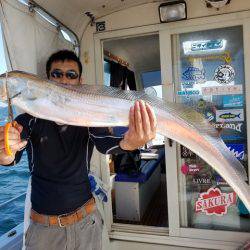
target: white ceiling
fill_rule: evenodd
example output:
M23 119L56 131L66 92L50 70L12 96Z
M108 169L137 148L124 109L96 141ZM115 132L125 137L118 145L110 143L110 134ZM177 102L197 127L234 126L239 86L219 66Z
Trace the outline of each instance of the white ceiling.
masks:
M159 35L146 35L148 36L143 36L131 38L119 39L104 42L104 50L106 50L126 61L130 64L130 68L134 71L140 72L143 71L151 71L160 69L160 62L159 39Z
M47 1L49 0L36 0L34 1L46 10L60 21L73 30L74 32L79 33L79 30L89 22L89 18L84 13L88 11L94 14L95 17L98 18L120 10L128 8L134 6L152 2L160 2L163 0L107 0L103 1L97 0L63 0L57 1L53 0Z

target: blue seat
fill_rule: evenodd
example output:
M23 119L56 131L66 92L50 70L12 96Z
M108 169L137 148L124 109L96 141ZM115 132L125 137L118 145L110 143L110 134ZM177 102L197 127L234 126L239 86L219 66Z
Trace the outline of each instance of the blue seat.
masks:
M165 155L165 150L164 148L160 148L157 153L159 154L158 159L146 160L142 160L141 162L140 171L138 174L130 175L123 173L118 173L116 174L115 181L124 182L132 182L143 183L147 181L150 177L161 161L164 159Z

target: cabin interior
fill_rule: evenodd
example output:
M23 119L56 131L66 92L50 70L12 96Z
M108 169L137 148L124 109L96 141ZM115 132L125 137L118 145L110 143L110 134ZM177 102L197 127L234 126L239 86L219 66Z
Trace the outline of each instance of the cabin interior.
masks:
M150 176L138 184L136 181L141 178L134 170L135 166L131 165L126 167L121 166L121 161L123 156L116 157L112 162L110 172L115 175L115 183L112 194L112 198L113 218L115 223L121 223L145 225L150 226L167 227L168 223L167 214L167 204L165 160L164 137L157 135L157 138L145 146L145 150L144 154L155 152L158 156L152 156L152 160L145 160L139 165L140 172L143 168L147 172L151 165L155 168L160 168L159 170L155 169L153 172L158 171L157 178L148 181ZM153 96L162 98L161 70L160 63L159 36L156 34L109 40L103 42L104 60L104 79L107 86L119 87L125 90L141 90ZM137 195L140 197L148 196L144 203L134 204L130 202ZM131 188L135 188L139 192L138 194L131 192ZM115 128L115 134L119 136L119 129ZM129 210L125 208L130 206L130 214L124 213ZM145 187L145 193L141 193L143 184ZM130 187L131 177L135 179ZM123 202L124 196L127 196L127 201ZM127 183L123 180L127 177ZM147 53L140 53L145 50ZM122 182L118 181L123 177ZM153 157L159 157L157 160ZM124 132L121 127L120 131ZM134 212L131 211L133 206ZM146 167L142 165L146 163ZM160 157L158 153L161 152ZM152 184L147 183L152 182Z

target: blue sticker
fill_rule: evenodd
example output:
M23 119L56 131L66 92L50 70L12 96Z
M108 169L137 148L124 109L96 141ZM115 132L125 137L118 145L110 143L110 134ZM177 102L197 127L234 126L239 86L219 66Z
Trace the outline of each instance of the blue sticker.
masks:
M228 96L223 96L223 106L224 108L235 107L242 107L244 102L244 97L241 95L226 95Z
M184 80L193 81L198 81L204 79L205 79L205 71L203 68L202 70L196 67L188 67L184 72L182 75L182 77Z
M242 140L246 139L246 138L244 134L222 134L221 137L224 141L233 141Z
M228 185L226 181L218 174L215 175L216 184L219 185Z
M186 90L182 91L178 91L177 94L177 95L181 96L192 95L199 95L200 93L200 91L198 90Z
M215 50L222 49L224 45L223 44L223 40L219 39L215 40L201 41L199 41L192 43L191 48L192 51L200 51Z
M222 132L221 135L222 139L226 141L230 141L234 140L235 141L237 140L246 141L247 138L246 133L246 124L241 122L240 123L236 122L232 122L228 123L217 123L212 125L216 128L222 128Z
M234 155L238 160L244 160L245 153L245 149L244 144L230 144L226 143L226 145L228 148Z

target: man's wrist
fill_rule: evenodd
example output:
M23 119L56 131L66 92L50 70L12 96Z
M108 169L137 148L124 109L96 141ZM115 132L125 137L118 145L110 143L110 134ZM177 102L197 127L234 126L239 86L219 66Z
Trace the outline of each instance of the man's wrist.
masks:
M129 145L123 138L119 143L119 145L122 150L128 151L132 151L138 148L131 147L131 145Z
M0 161L0 165L9 165L15 160L15 156L6 156L8 155L1 157Z

